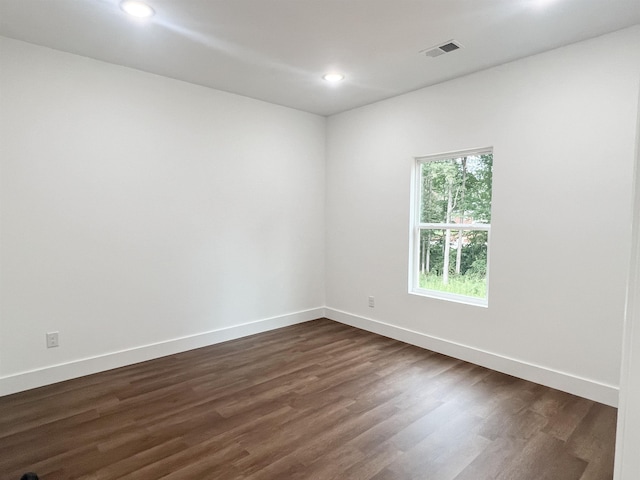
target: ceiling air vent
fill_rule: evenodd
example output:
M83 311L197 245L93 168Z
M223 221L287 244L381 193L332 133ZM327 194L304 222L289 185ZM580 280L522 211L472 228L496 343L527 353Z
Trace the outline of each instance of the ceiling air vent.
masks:
M449 53L462 48L461 44L453 40L452 40L443 44L424 50L420 52L428 57L437 57L444 54Z

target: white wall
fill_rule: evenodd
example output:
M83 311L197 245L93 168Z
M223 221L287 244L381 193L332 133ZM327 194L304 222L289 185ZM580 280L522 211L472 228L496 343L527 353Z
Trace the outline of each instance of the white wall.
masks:
M7 39L0 39L0 197L1 203L0 394L18 390L321 316L325 303L327 316L614 405L617 401L626 274L630 248L631 192L640 64L640 28L634 28L529 58L329 118L325 136L325 118ZM407 293L410 173L414 156L481 146L494 146L495 162L490 305L487 309L414 296ZM45 349L44 333L59 330L61 347ZM376 309L367 308L368 295L376 296Z
M0 393L6 393L127 363L321 316L324 303L324 194L325 118L8 39L1 39L0 114L2 235L1 240ZM49 331L60 331L60 348L45 349L45 335Z
M461 78L332 117L328 121L326 295L329 317L610 404L617 403L626 276L630 249L631 198L640 60L640 26ZM489 308L475 307L407 294L409 235L410 176L414 156L487 146L494 146L494 181ZM367 307L368 295L376 296L376 308Z

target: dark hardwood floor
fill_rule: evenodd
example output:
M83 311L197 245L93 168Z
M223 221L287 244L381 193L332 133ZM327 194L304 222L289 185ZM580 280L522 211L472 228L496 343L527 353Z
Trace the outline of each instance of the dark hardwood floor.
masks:
M42 479L232 479L449 480L608 480L612 478L616 409L380 336L322 319L0 398L0 479L18 480L25 471L36 471Z

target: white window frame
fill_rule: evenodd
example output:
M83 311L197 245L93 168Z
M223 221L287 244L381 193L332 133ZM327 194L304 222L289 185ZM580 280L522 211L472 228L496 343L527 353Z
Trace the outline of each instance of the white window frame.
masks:
M493 154L493 147L484 147L423 156L413 157L411 200L411 206L410 210L411 220L409 267L409 293L416 295L484 307L488 307L489 291L489 280L491 232L491 224L468 224L424 223L420 222L421 188L421 165L426 162L447 160L474 155ZM420 231L425 228L432 229L447 229L468 231L473 230L487 231L487 251L486 298L481 298L421 288L419 287Z

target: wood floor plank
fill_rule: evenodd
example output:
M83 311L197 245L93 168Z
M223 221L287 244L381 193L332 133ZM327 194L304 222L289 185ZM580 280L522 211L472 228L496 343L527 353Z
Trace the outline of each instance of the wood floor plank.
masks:
M563 442L545 433L540 431L527 442L519 453L496 478L496 480L511 480L515 479L526 480L556 480L561 478L565 480L579 480L587 465L587 462L572 455L567 451Z
M37 471L43 480L181 479L276 480L612 480L616 409L442 355L324 319L309 322L0 398L0 478L17 479L26 471Z

